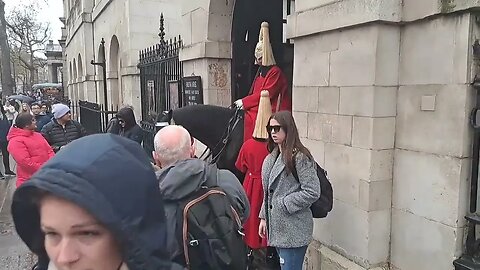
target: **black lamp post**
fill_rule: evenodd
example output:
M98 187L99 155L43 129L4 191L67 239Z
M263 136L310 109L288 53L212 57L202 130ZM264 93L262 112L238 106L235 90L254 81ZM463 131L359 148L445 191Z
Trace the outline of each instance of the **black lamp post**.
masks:
M103 58L103 62L94 62L94 60L91 60L91 64L101 66L103 71L103 78L104 90L103 88L104 96L104 105L105 111L108 111L108 106L107 101L108 103L107 94L107 84L106 67L105 48L105 43L104 38L102 38L101 43L101 51ZM105 126L108 121L108 117L107 113L104 114L105 120Z

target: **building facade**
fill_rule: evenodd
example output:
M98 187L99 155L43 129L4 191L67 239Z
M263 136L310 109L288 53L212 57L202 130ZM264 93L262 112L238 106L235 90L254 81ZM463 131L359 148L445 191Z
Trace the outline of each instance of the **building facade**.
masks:
M82 100L103 104L107 101L108 106L131 105L136 109L136 114L140 116L140 96L139 73L137 67L139 50L157 43L160 14L164 12L167 22L165 26L167 33L177 33L180 26L180 4L173 0L151 1L141 1L141 5L136 0L64 0L65 28L65 70L68 78L66 83L70 99L75 102ZM105 99L103 90L104 82L102 66L92 66L91 61L98 63L106 62L107 98Z
M380 269L413 270L421 269L452 270L452 261L464 253L466 216L470 197L473 132L469 125L470 112L475 105L476 90L470 85L479 71L472 47L480 35L480 0L288 0L240 1L226 0L180 1L88 0L65 0L67 28L66 54L68 73L68 90L73 99L103 100L101 71L90 64L90 60L103 61L99 42L104 37L107 65L108 101L114 104L132 104L139 108L138 51L157 42L159 12L165 13L166 33L175 36L181 34L184 44L179 54L185 76L196 75L202 77L204 103L226 106L247 93L254 72L253 51L261 21L270 23L274 51L278 62L290 79L294 114L303 141L319 163L327 169L334 189L334 209L327 218L315 221L314 241L308 251L306 269Z
M421 0L307 0L283 1L283 15L288 14L286 20L275 24L274 8L264 8L259 1L241 1L247 8L243 9L232 1L217 0L201 1L183 0L182 5L184 47L180 54L185 74L201 75L203 79L204 101L227 106L235 99L238 61L237 45L244 42L235 35L238 19L249 15L258 29L262 19L268 20L273 27L279 27L286 22L287 38L293 46L293 109L303 142L312 150L317 161L328 170L334 189L334 210L326 219L316 220L314 236L315 240L308 252L307 269L396 269L405 270L428 269L453 269L452 261L464 251L465 217L469 203L472 135L469 125L469 114L474 105L475 90L470 85L476 73L477 61L473 58L472 46L480 34L477 14L480 4L478 0ZM290 58L288 49L279 54L276 50L276 59ZM262 1L273 7L273 1Z

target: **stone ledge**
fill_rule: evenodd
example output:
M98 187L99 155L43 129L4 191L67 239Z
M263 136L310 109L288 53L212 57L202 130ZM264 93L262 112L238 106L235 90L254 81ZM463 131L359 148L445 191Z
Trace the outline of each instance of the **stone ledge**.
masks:
M120 71L120 73L122 77L124 76L135 75L139 75L140 73L140 69L139 69L135 66L129 66L125 67L122 67Z
M204 58L227 59L232 59L232 42L199 42L201 43L196 43L185 47L181 49L179 57L180 61L185 61Z
M304 270L315 270L319 269L324 270L366 270L368 269L361 266L346 258L325 246L321 245L318 241L313 241L308 248L304 264ZM374 268L369 268L369 270L387 270L387 267L376 267Z
M377 21L382 21L396 23L400 22L402 9L401 1L371 0L342 0L344 1L334 2L328 5L323 6L297 13L293 18L294 29L291 37L299 37L327 31L365 23Z
M107 7L113 0L100 0L99 3L96 4L93 9L92 16L93 21L95 21L103 12Z
M431 16L450 13L472 9L480 9L480 0L445 0L441 1L437 0L403 0L404 2L402 21L408 22L426 18Z

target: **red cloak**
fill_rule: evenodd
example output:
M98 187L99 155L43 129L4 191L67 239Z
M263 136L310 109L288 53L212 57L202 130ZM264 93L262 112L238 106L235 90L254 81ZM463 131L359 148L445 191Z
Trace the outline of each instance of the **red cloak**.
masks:
M266 142L259 141L252 138L244 143L238 156L235 166L246 175L243 184L245 191L250 203L250 215L244 225L244 230L245 234L244 241L250 248L255 249L267 247L267 243L266 239L262 239L258 234L258 229L260 221L259 214L263 200L263 191L261 174L261 170L263 162L268 153Z
M244 111L245 111L244 124L244 142L251 138L254 130L256 118L262 90L268 90L269 92L272 109L272 113L277 111L277 104L279 101L278 111L286 110L291 111L292 107L292 103L291 98L288 92L288 83L286 77L278 66L273 66L267 73L265 77L258 75L253 82L253 90L251 94L242 99Z

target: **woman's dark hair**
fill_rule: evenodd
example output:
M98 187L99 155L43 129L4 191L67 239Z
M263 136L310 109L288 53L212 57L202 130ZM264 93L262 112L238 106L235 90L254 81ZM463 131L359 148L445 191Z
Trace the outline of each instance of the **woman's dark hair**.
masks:
M268 124L270 124L270 120L273 119L277 121L285 132L286 136L285 140L282 144L282 151L281 153L287 169L287 173L291 173L294 169L294 158L297 153L300 152L302 153L312 160L313 160L313 157L308 149L301 143L298 132L292 113L288 111L280 111L273 114L269 119ZM278 146L273 140L271 136L270 129L269 132L269 136L267 146L270 153L275 150Z
M16 117L15 122L15 126L18 128L22 129L32 124L34 117L29 113L21 113Z

